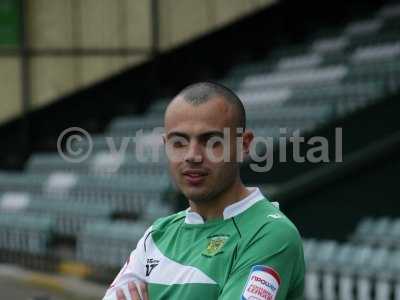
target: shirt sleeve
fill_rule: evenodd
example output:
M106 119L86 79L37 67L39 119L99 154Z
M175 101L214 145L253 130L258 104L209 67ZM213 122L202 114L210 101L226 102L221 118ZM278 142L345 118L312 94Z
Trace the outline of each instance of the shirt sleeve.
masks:
M146 266L145 246L145 242L146 238L150 232L152 228L149 228L138 242L135 250L132 251L128 259L107 290L102 300L116 300L116 292L117 288L121 288L124 291L125 295L129 295L127 287L128 282L135 281L139 281L146 282L145 270L146 270L145 264Z
M305 265L301 238L296 228L292 225L283 220L281 221L277 220L266 225L264 230L249 242L244 249L238 250L236 262L233 266L229 276L221 290L218 300L244 300L248 299L267 300L303 300L304 279Z

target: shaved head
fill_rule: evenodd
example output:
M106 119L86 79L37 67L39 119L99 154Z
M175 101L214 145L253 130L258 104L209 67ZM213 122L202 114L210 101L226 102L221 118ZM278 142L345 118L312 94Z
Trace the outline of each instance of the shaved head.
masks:
M183 98L187 102L195 106L205 103L212 99L216 98L220 98L224 99L227 103L233 107L236 113L236 124L237 128L242 128L244 132L246 125L246 116L244 107L242 102L239 98L233 91L226 87L220 84L211 82L201 82L192 84L184 88L177 96Z

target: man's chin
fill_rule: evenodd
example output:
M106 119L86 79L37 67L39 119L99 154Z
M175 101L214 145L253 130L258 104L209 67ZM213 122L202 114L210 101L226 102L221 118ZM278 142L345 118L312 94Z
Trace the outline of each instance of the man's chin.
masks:
M186 197L188 199L195 202L202 202L207 201L209 197L209 193L204 189L198 189L196 190L192 188L188 188L190 189L186 189L183 193Z

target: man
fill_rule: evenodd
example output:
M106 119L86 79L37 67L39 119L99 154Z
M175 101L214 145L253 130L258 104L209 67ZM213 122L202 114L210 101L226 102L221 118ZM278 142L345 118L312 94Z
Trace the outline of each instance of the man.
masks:
M250 150L253 133L245 128L246 119L243 104L233 92L221 85L208 82L203 82L188 86L173 99L165 112L165 134L163 138L169 162L170 172L177 186L188 200L190 207L186 210L158 220L147 230L128 260L108 290L104 299L133 299L210 300L214 299L223 300L247 299L258 300L303 300L304 260L301 239L294 225L256 188L247 188L240 180L239 163Z

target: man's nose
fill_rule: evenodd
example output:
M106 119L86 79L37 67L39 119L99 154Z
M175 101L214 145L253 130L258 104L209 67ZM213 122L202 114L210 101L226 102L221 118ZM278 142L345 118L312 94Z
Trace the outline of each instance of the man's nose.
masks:
M187 152L185 157L185 161L191 163L202 163L203 161L203 152L201 146L198 142L194 141L192 142L190 142L188 151Z

